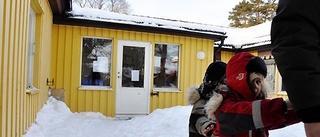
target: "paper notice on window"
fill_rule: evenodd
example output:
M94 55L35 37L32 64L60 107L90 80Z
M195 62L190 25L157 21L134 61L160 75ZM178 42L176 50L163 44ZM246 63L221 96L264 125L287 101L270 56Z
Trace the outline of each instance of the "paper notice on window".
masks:
M98 61L93 61L93 72L98 72L99 71L98 68L99 70L98 66L99 68L98 64L99 65Z
M99 57L98 56L97 61L93 61L93 72L107 73L109 72L108 65L108 57Z
M109 63L108 62L108 57L98 57L97 60L99 62Z
M131 81L139 81L139 70L131 70Z
M109 68L108 70L109 67L108 64L109 66L108 60L109 62L108 57L98 57L97 60L101 66L100 67L100 72L104 73L108 73L109 72Z
M160 67L161 63L161 57L155 56L154 59L154 67Z

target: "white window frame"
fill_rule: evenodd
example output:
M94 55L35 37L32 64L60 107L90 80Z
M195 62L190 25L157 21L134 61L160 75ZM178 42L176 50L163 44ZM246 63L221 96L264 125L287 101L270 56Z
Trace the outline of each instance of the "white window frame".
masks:
M27 63L26 68L27 66L26 82L27 90L34 90L37 88L35 88L33 80L34 80L34 65L35 47L35 38L36 20L36 13L32 10L34 9L30 8L29 17L29 30L28 35L27 52Z
M112 85L112 56L113 43L114 42L112 38L99 37L91 36L82 36L81 41L81 53L82 51L81 58L80 75L80 85L78 89L81 90L112 90L111 84ZM110 70L109 68L110 78L110 82L109 84L110 86L91 85L82 85L82 67L83 59L82 61L83 51L83 43L84 45L83 40L84 38L101 39L110 40L111 42L111 53L110 53L111 55L109 65L110 63Z

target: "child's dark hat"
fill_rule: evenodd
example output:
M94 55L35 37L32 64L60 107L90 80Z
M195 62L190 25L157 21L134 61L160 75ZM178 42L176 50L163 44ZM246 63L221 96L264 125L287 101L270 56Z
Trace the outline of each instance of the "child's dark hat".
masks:
M226 74L226 66L227 64L223 62L214 62L210 64L206 70L205 77L205 82L211 82L209 81L213 82L220 81L222 77Z
M208 99L210 98L214 91L213 91L217 85L225 75L226 73L226 63L222 62L213 62L207 67L206 72L204 77L203 82L200 86L199 89L199 93L201 97L201 98Z
M254 57L250 59L246 67L246 72L247 70L249 75L252 72L257 72L261 73L265 78L267 75L267 68L265 62L261 59L263 58L258 57Z

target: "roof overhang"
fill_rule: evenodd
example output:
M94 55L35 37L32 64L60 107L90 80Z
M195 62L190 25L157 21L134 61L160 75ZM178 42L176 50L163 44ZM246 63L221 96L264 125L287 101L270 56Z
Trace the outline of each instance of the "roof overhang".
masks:
M71 6L72 6L71 2L73 1L69 0L48 0L50 4L51 8L52 11L54 16L57 15L66 15L66 11L70 10Z
M192 31L188 31L178 30L166 28L161 28L149 26L141 26L132 24L128 24L109 22L93 20L72 18L67 14L67 11L69 11L72 9L72 5L71 0L49 0L50 5L53 13L53 23L55 24L68 25L79 26L90 27L103 28L114 29L132 31L136 31L152 33L167 34L172 35L183 36L201 38L214 40L215 42L223 40L228 36L223 35L219 35L204 33Z
M226 38L227 36L216 35L203 33L199 33L190 31L177 30L173 29L161 28L149 26L142 26L130 24L124 24L120 23L108 22L93 20L89 20L83 19L73 18L62 16L54 15L53 19L53 23L55 24L68 25L78 26L91 27L102 28L115 29L131 31L136 31L152 33L156 33L174 35L192 37L211 39L215 41L221 41L221 40Z

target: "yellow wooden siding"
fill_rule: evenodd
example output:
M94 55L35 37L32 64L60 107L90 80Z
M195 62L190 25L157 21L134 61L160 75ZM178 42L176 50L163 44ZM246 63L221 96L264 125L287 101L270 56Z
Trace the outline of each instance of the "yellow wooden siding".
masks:
M278 84L280 84L278 80L282 79L279 77L281 77L277 67L276 68L275 81L275 94L278 95L279 95L280 90L279 92L279 90L281 85Z
M221 61L222 61L226 63L228 63L228 62L231 58L234 54L235 56L235 52L227 51L221 51ZM252 55L258 56L258 51L249 51L249 53L254 54Z
M73 112L78 112L87 111L100 112L105 115L110 116L115 116L115 110L116 68L117 50L118 40L146 41L151 43L153 48L156 43L163 43L176 44L180 45L180 49L179 80L179 89L183 92L160 92L159 97L156 96L150 97L150 111L159 108L164 108L179 105L186 105L186 93L188 88L193 85L197 85L201 83L207 65L213 61L213 41L204 39L159 34L140 32L118 30L97 28L84 27L60 25L53 25L52 36L51 76L55 79L55 84L52 88L64 88L66 91L66 97L65 102ZM111 38L113 41L112 57L111 84L112 90L105 91L95 90L79 90L80 83L81 49L82 36L96 37ZM203 60L198 60L196 57L199 51L204 51L207 57ZM153 85L153 78L151 78L150 84ZM151 86L149 91L153 91ZM152 55L154 55L154 51L152 51ZM153 66L151 70L153 74Z
M256 50L252 51L250 51L248 52L254 55L254 56L258 56L258 51Z
M231 58L234 54L235 56L235 53L234 52L226 51L221 51L221 61L222 61L226 63L228 63L228 62Z
M280 73L277 67L276 66L275 81L275 90L274 88L275 92L275 97L281 97L286 99L287 97L288 99L287 93L285 91L281 91L281 86L283 85L279 85L283 83L279 82L282 80Z
M0 136L5 137L19 137L23 135L27 129L35 119L38 112L47 99L47 92L46 79L51 74L47 71L51 70L49 65L50 58L50 46L51 36L52 14L47 0L1 0L0 3L0 9L2 14L0 14L0 42L1 46L0 51L0 78L1 76L0 93L1 98L0 103L1 112L0 115ZM31 6L37 14L37 25L36 47L37 60L34 65L34 69L39 72L34 74L35 84L39 90L39 93L35 94L26 94L26 65L28 33L29 13Z

